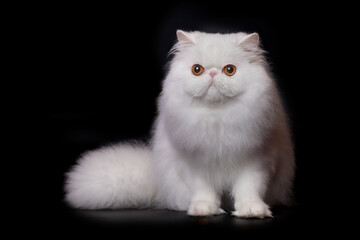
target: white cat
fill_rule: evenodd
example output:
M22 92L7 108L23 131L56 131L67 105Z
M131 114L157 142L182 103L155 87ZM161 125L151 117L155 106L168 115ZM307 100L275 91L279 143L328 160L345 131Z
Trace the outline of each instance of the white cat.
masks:
M286 115L283 109L276 85L270 73L259 44L259 37L257 33L213 34L198 32L186 32L177 30L178 41L171 51L174 56L168 73L163 83L163 90L158 104L159 114L154 126L151 147L144 144L120 144L106 147L84 154L68 174L65 187L67 202L73 207L86 209L121 208L163 208L185 211L192 216L209 216L224 213L221 207L221 195L228 192L234 201L233 215L240 217L272 217L269 206L289 204L292 198L292 182L294 177L295 167L293 148Z

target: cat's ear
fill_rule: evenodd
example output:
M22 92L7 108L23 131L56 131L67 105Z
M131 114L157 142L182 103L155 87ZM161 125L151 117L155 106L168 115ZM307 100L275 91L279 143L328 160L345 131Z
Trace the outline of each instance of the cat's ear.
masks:
M239 46L246 46L252 48L257 48L259 46L260 42L259 34L257 33L253 33L241 38L237 44Z
M177 32L176 33L179 44L185 46L190 46L195 44L195 41L192 35L190 35L192 34L181 30L177 30Z

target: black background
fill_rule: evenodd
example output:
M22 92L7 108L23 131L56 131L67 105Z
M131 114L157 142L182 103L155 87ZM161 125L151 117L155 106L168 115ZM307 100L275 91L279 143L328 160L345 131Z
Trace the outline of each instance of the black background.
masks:
M344 106L336 99L345 95L341 87L345 85L350 88L351 82L337 71L346 59L341 57L341 50L347 47L342 42L352 19L351 7L325 4L314 5L301 2L274 4L226 1L222 2L183 1L170 3L160 2L132 2L116 5L85 4L22 6L23 13L10 18L16 25L10 38L15 47L9 62L15 61L20 66L14 69L11 83L16 90L11 99L17 99L8 105L12 117L8 126L15 136L14 144L21 143L28 147L16 153L28 155L20 164L27 174L18 186L22 186L20 204L25 202L30 214L23 223L30 226L31 232L40 233L48 228L57 232L84 231L107 228L100 224L90 223L78 216L63 203L63 192L64 174L75 162L82 152L107 144L130 139L147 140L156 114L156 99L161 90L161 83L166 71L165 65L170 59L167 54L176 39L176 29L226 33L242 31L258 32L285 103L293 131L297 162L297 175L295 183L295 194L301 214L290 215L291 228L301 233L304 226L316 228L328 218L322 214L336 211L327 211L327 207L336 208L336 204L328 203L334 199L333 191L344 191L343 187L333 179L339 177L339 173L334 176L333 171L338 170L337 159L344 159L343 152L336 151L338 140L343 131L337 124L344 114ZM288 228L289 224L282 223L277 225L277 229ZM214 224L221 230L226 224ZM181 228L184 223L180 221L177 227ZM133 224L138 230L142 225ZM121 227L119 223L113 229Z

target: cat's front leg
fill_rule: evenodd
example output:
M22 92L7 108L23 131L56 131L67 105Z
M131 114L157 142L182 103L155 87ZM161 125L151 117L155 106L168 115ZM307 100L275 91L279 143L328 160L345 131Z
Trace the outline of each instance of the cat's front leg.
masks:
M197 179L192 185L194 195L193 196L187 214L191 216L209 216L218 215L226 212L220 208L220 198L216 191L209 185L211 184L206 183L200 179Z
M237 217L248 218L259 218L272 217L272 214L268 205L263 201L266 190L268 184L269 174L264 169L263 165L257 161L252 161L254 162L249 162L243 165L239 171L235 181L233 187L232 193L235 200L234 205L235 211L231 214Z

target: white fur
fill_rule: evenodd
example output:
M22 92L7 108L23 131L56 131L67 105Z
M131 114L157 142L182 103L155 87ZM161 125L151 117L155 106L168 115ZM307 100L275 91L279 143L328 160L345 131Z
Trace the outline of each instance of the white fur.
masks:
M130 207L145 208L151 205L156 193L156 187L154 184L150 163L150 153L149 149L139 145L121 144L101 148L97 150L88 152L81 157L71 171L67 175L67 182L65 187L66 193L66 200L75 208L91 209L114 208L126 208Z
M177 31L178 42L172 50L175 55L166 78L163 83L163 90L159 102L159 115L155 123L151 151L141 146L120 145L101 149L85 155L68 175L66 190L66 199L74 207L94 209L99 208L156 207L187 211L189 215L199 216L220 214L225 212L221 209L221 196L225 191L229 192L234 200L234 215L240 217L271 217L269 206L280 204L290 204L295 165L292 144L285 113L278 95L276 85L269 72L261 50L257 34L213 34ZM227 63L236 66L236 73L232 76L225 75L222 70ZM190 68L195 64L201 64L205 70L200 76L193 75ZM209 71L217 71L213 80L209 75Z

